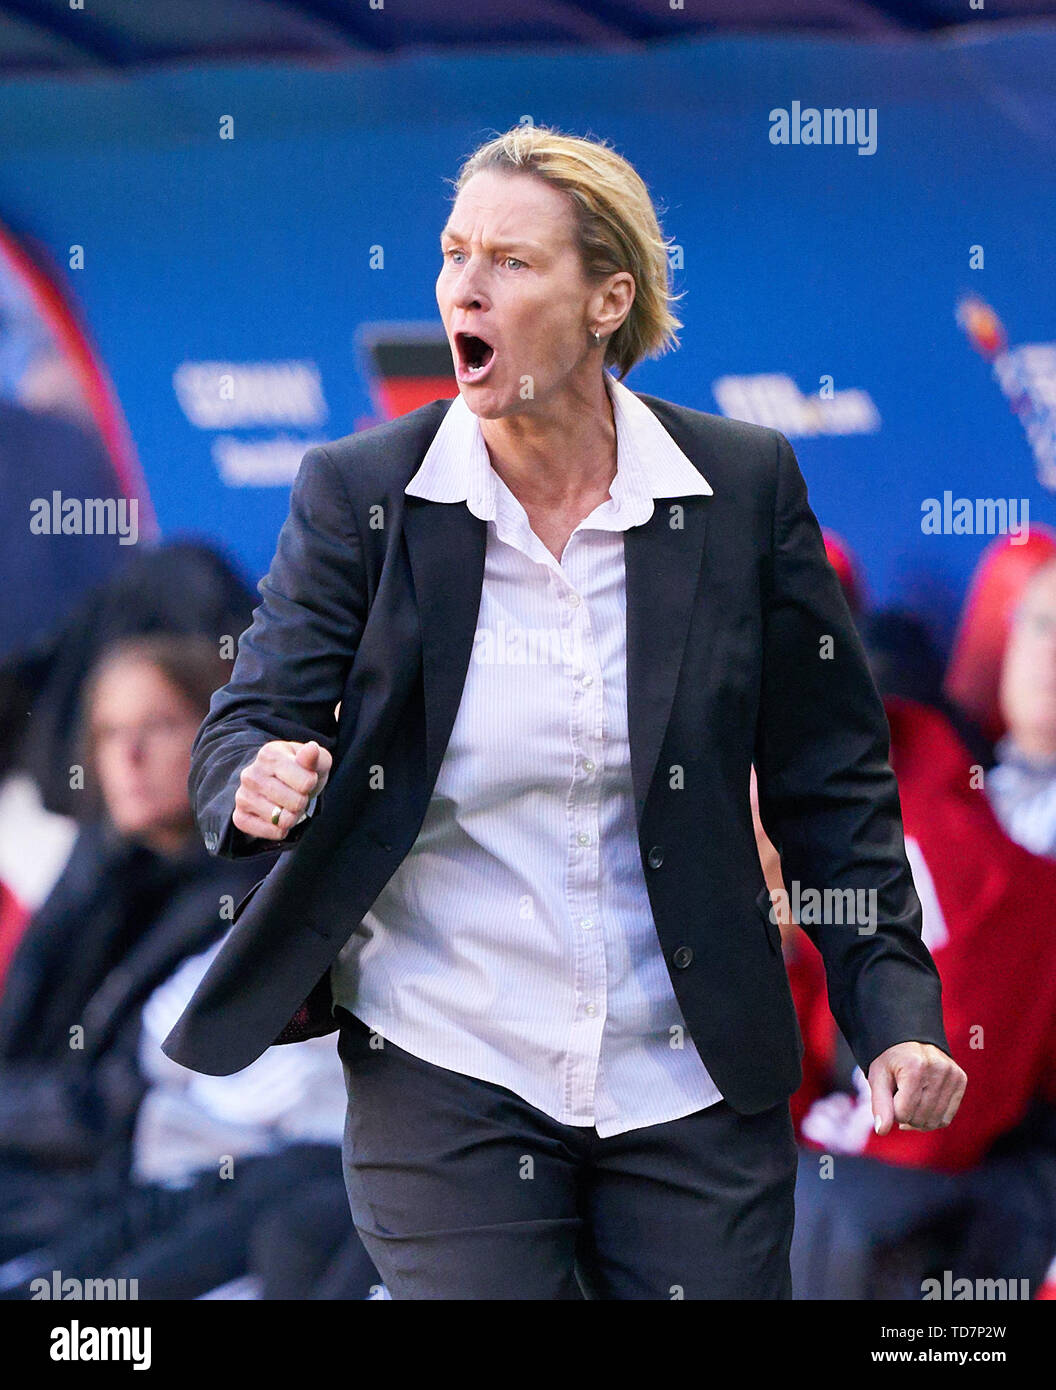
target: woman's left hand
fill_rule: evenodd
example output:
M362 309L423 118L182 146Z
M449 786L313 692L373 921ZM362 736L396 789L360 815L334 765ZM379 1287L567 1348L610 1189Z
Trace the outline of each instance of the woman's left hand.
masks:
M967 1075L952 1058L933 1044L910 1041L894 1045L875 1058L869 1068L868 1078L871 1094L875 1133L886 1135L897 1121L901 1129L932 1130L948 1126L959 1108L967 1083Z

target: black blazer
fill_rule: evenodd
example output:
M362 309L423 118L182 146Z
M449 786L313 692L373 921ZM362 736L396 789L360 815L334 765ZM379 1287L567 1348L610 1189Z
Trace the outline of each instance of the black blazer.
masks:
M657 500L650 520L625 532L629 736L641 858L657 932L683 1015L701 1057L730 1106L747 1115L784 1101L800 1082L803 1047L753 833L748 776L756 763L763 825L780 852L786 882L817 889L876 889L879 926L869 935L846 923L805 927L823 954L834 1016L864 1070L881 1051L902 1040L928 1041L947 1051L936 968L921 940L921 910L907 863L886 719L790 445L782 434L642 395L642 399L711 484L713 495ZM318 741L334 753L335 768L313 816L295 828L272 870L245 903L216 961L163 1046L168 1056L200 1072L225 1075L247 1066L276 1038L306 997L329 1004L328 968L416 840L456 715L472 650L483 577L487 525L466 508L404 495L451 402L440 399L390 422L307 452L293 487L289 513L250 628L242 635L230 683L216 694L193 747L190 788L199 827L211 852L236 858L270 848L230 824L240 771L268 740Z

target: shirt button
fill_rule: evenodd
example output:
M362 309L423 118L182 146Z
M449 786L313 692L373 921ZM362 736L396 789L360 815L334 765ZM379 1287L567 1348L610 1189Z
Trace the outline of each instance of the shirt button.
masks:
M585 1012L590 1016L594 1016L596 1013L596 1006L592 1003L586 1004Z
M589 687L593 682L593 675L587 674L582 677L581 684L585 687Z
M596 765L593 760L585 759L583 765L584 770L589 773L594 771Z
M579 605L581 601L579 595L574 592L570 592L567 596L567 601L571 607L575 607Z
M663 854L662 849L658 846L654 846L649 850L647 861L650 868L659 868L663 862Z
M582 928L588 930L592 928L594 924L592 918L587 917L581 920L580 924Z
M576 837L577 843L582 846L586 846L590 844L590 836L585 832L579 832Z
M690 947L682 946L675 950L672 957L672 961L676 968L681 969L685 969L691 964L693 957L693 951Z

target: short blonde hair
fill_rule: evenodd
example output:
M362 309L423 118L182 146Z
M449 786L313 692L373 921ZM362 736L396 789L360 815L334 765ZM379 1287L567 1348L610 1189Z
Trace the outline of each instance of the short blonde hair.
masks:
M668 248L650 194L635 168L603 140L566 135L550 127L524 124L512 128L479 146L464 162L454 183L455 198L471 177L485 170L532 174L568 195L575 223L574 235L587 279L601 280L616 272L628 271L635 281L635 297L628 315L606 345L605 364L617 366L621 380L643 358L654 358L680 344L675 331L683 326L670 307L683 295L671 293Z

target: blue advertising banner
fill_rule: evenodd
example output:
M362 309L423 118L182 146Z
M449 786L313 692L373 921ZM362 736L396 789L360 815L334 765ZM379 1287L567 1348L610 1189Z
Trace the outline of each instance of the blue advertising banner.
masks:
M112 80L9 80L0 86L0 220L48 250L86 319L126 417L162 534L206 533L239 557L255 580L267 567L302 452L418 403L408 379L429 399L456 391L434 297L442 227L459 163L482 139L523 119L609 140L638 167L661 211L683 323L680 350L631 372L631 388L782 429L796 447L817 515L858 554L871 604L899 604L922 614L945 645L972 568L995 532L1056 521L1056 282L1051 269L1056 233L1056 30L1024 30L891 45L817 39L691 41L620 53L443 53L324 70L289 65L154 70Z

